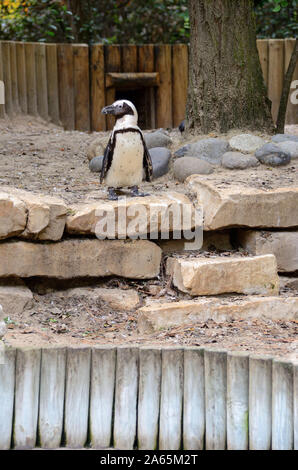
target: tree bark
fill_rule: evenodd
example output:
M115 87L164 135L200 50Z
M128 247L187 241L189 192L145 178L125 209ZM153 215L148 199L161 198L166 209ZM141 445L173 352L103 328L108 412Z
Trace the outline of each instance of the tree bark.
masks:
M190 28L191 26L190 43L189 84L187 106L187 129L193 129L197 132L206 134L212 131L225 132L232 128L273 131L273 125L271 111L271 103L267 95L256 45L256 37L253 7L253 0L189 0Z

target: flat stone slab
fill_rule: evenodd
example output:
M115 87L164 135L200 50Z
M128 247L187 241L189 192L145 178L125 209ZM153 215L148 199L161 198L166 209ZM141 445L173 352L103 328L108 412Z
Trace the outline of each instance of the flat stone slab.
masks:
M15 236L23 232L26 226L27 220L27 212L25 204L18 198L10 194L0 191L0 239L3 239Z
M18 315L22 313L26 307L30 307L33 300L33 295L30 289L25 286L25 284L20 281L16 282L5 280L0 282L0 304L2 305L5 317L14 315Z
M167 261L167 272L172 274L173 284L181 291L194 296L201 295L216 295L226 293L241 293L249 295L257 294L262 295L277 295L279 291L279 281L277 270L276 260L274 255L262 255L264 256L249 257L231 256L229 257L217 256L213 258L208 257L186 258L169 258Z
M197 196L198 202L203 206L204 212L204 230L218 230L226 228L239 227L264 228L281 228L298 227L298 188L280 188L273 190L263 190L252 187L245 187L232 184L227 186L218 184L211 184L200 181L199 176L191 176L186 181L189 187Z
M290 321L298 319L298 297L290 297L286 298L276 297L255 297L251 296L235 300L232 299L206 298L194 300L168 303L155 302L143 307L138 310L138 328L141 334L146 333L151 333L162 329L180 326L193 325L211 320L219 323L229 321L233 319L237 320L269 319L276 321Z
M145 240L121 240L72 239L54 243L32 243L24 241L6 242L0 243L0 277L14 276L24 278L35 276L43 276L64 279L82 277L96 277L117 276L134 279L146 279L155 278L160 272L161 250L155 243Z
M264 231L242 230L238 230L237 235L238 243L246 250L253 255L274 254L276 258L279 272L293 272L298 270L298 231Z

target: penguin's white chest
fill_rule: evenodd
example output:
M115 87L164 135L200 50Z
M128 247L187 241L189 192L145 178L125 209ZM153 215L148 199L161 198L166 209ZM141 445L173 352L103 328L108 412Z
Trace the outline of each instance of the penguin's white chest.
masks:
M139 185L142 181L143 177L143 159L144 149L141 135L137 132L125 132L115 134L115 143L112 162L110 169L109 169L105 178L105 182L109 187L118 188L129 186Z

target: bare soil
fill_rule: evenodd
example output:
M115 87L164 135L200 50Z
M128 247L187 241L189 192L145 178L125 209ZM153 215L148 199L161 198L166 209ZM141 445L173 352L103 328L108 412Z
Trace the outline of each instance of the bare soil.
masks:
M140 336L137 330L137 312L115 311L103 302L97 302L63 296L63 289L87 284L87 280L73 280L63 284L53 281L31 279L26 281L34 294L33 306L22 314L7 320L8 332L5 338L6 343L16 346L28 345L39 346L112 344L116 345L189 346L205 346L281 357L293 360L298 358L298 322L279 322L267 320L218 322L210 321ZM69 204L107 197L105 188L100 187L98 174L90 172L86 155L88 146L97 137L109 133L95 133L91 134L75 131L67 131L36 118L18 117L11 121L0 120L0 185L11 186L34 192L59 196ZM298 186L298 160L285 167L271 168L261 165L257 168L244 170L226 170L219 168L211 175L202 175L202 180L224 184L236 183L267 189L282 187ZM135 288L140 296L140 306L149 300L173 301L188 297L173 288L169 279L162 275L159 279L148 281L128 281L120 279L88 280L88 286L119 287L124 289ZM173 179L171 167L169 174L156 180L151 184L144 184L144 189L151 192L172 190L187 193L187 188ZM172 152L196 138L183 136L176 130L168 130L173 141ZM298 295L298 291L282 288L281 296ZM286 132L298 134L298 126L289 126ZM242 132L233 130L226 137ZM204 256L213 256L215 252L205 252ZM229 256L229 252L221 252L221 256ZM229 296L229 299L239 299L239 296ZM269 136L257 134L269 140Z

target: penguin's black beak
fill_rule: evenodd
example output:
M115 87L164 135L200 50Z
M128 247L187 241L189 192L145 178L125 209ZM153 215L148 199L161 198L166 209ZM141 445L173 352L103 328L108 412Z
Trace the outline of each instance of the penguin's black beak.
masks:
M114 105L110 105L105 107L101 110L101 113L106 114L110 114L114 115L117 114L117 110L115 106Z

